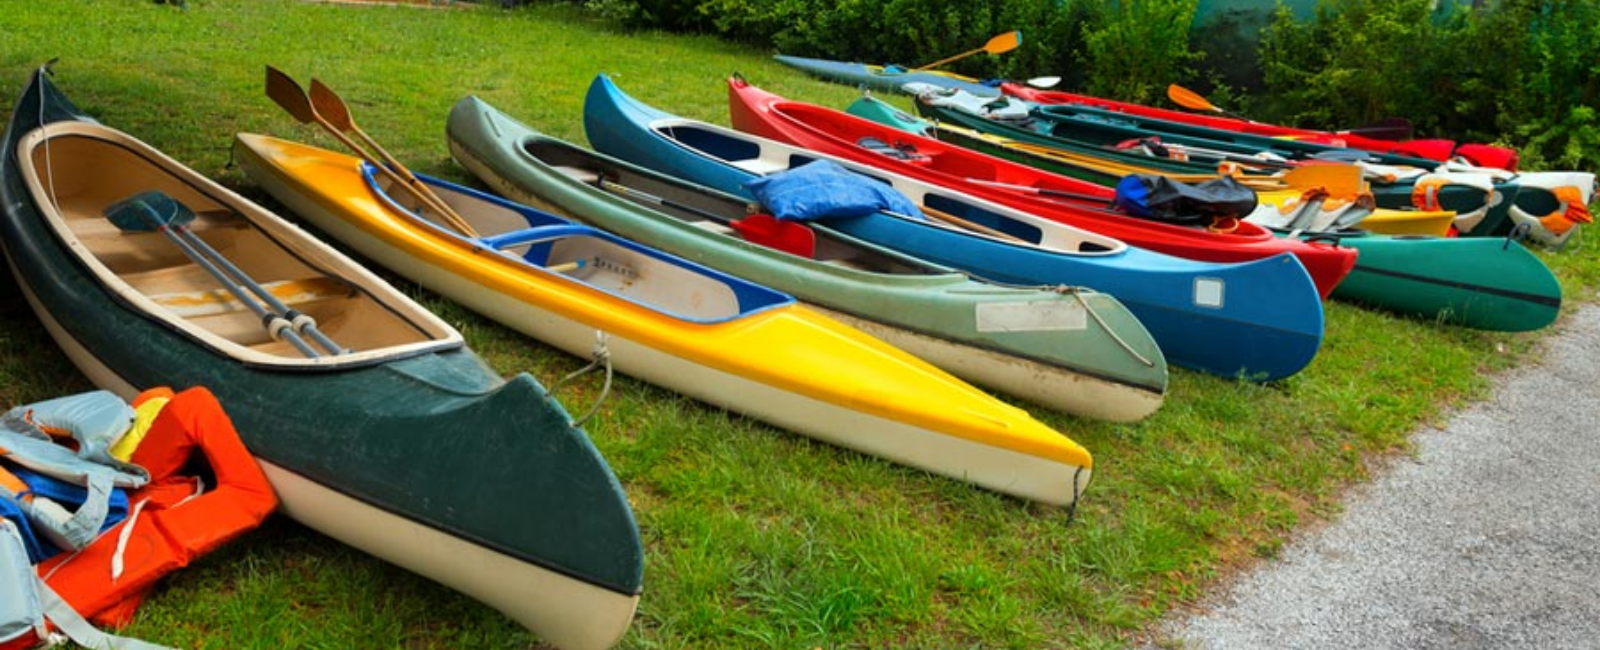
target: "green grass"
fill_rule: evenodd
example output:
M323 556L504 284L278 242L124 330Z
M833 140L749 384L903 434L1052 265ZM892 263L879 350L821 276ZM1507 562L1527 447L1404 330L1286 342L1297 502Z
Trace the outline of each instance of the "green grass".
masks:
M1273 555L1298 526L1337 512L1341 489L1365 479L1370 460L1408 450L1407 432L1441 421L1449 408L1484 396L1490 374L1531 360L1538 336L1482 333L1329 304L1325 348L1307 370L1283 382L1255 386L1176 370L1163 410L1138 425L1108 425L1035 409L1036 416L1081 442L1096 455L1096 478L1073 522L1062 509L1031 505L818 443L621 378L588 430L626 486L646 541L647 567L639 614L624 648L1115 648L1245 563ZM318 76L351 103L356 120L417 171L470 181L448 157L442 119L457 98L473 93L546 132L581 142L581 96L596 72L609 72L628 93L678 114L726 124L724 77L735 71L779 94L833 106L845 105L855 91L806 79L771 62L769 54L700 37L623 32L564 8L426 10L317 4L280 0L191 0L189 11L132 0L76 0L0 4L0 97L15 97L34 66L59 55L58 85L88 111L253 197L261 197L227 161L231 133L248 130L338 145L281 113L262 93L262 66L271 63L303 81ZM280 517L260 530L172 577L151 597L127 633L184 648L529 648L538 640L483 605L342 546ZM21 403L88 388L4 281L0 286L0 404ZM463 330L475 349L503 373L530 370L548 386L582 363L413 287L409 291ZM1570 303L1590 299L1600 281L1600 256L1592 245L1544 256L1563 278ZM598 396L599 378L589 375L560 392L570 410L581 413Z

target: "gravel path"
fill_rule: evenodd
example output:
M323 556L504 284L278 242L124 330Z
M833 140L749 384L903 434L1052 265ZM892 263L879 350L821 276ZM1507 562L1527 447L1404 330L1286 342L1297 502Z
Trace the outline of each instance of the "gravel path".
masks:
M1352 494L1341 516L1322 529L1289 543L1279 558L1246 573L1189 619L1164 623L1159 636L1187 649L1403 649L1600 648L1600 306L1589 304L1575 311L1548 340L1544 362L1499 377L1491 399L1456 414L1442 430L1425 430L1415 435L1417 455L1394 462L1371 484Z

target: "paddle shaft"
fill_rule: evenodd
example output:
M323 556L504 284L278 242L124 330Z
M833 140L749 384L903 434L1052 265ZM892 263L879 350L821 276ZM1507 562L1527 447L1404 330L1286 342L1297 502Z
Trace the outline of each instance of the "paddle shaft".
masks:
M336 355L346 353L345 349L321 332L313 318L289 307L185 226L169 226L201 253L215 262L221 269L262 300L272 312L273 317L281 318L289 322L295 332L303 332L330 353Z
M422 183L414 185L392 167L379 160L369 152L340 131L335 125L316 115L315 121L363 159L384 174L392 183L406 191L427 208L442 216L451 228L464 235L474 238L478 237L477 233L458 215L433 194L424 192L417 187Z
M690 213L703 218L725 224L731 223L732 220L707 210L675 202L601 177L596 179L595 184L602 189L612 193L628 196L651 204Z
M740 234L743 239L751 243L809 259L815 257L816 235L809 227L793 222L780 220L766 215L754 215L744 220L730 220L709 211L676 202L597 176L594 182L603 190L618 194L663 207L680 210L714 222L726 224Z
M1020 32L1009 32L991 38L984 46L924 65L912 69L912 71L923 71L961 59L985 51L995 54L1003 53L1015 48L1020 44Z
M1019 237L942 211L925 206L921 206L922 212L936 220L955 225L968 230L1006 240L1021 243L1032 244ZM900 215L890 212L898 216L905 217L908 215Z
M240 302L245 305L260 318L262 323L273 336L285 340L307 357L314 358L322 356L306 343L294 329L290 321L282 316L270 312L253 298L236 282L230 276L217 266L172 227L159 222L156 218L141 211L155 224L156 228L171 240L189 257L211 275Z
M351 128L360 138L382 157L384 161L402 178L402 182L413 195L446 219L451 227L461 234L475 238L479 237L475 230L465 219L444 201L425 183L420 180L364 131L352 121Z

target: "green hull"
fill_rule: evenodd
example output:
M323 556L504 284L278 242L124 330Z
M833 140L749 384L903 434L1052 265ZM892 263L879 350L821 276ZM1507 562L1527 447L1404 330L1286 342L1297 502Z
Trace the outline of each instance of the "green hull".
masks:
M1355 269L1336 286L1331 297L1393 311L1481 329L1525 332L1547 326L1559 314L1561 287L1544 263L1518 243L1486 238L1454 239L1396 237L1353 234L1339 238L1340 244L1360 250ZM1113 187L1120 177L1089 167L1069 164L954 131L942 130L937 132L940 139L1035 167ZM934 127L876 100L858 100L849 107L852 114L913 132Z
M633 515L617 479L585 434L543 387L525 373L504 381L443 324L411 323L419 330L448 332L433 344L364 350L347 362L331 355L310 366L244 360L126 298L130 285L111 286L62 241L33 197L18 163L19 140L42 124L85 123L88 119L50 84L42 70L25 92L7 132L0 167L4 176L0 240L18 285L26 290L37 314L75 363L98 385L122 393L154 386L206 386L219 398L250 452L266 465L289 515L324 516L330 502L353 503L362 514L429 539L444 539L509 560L511 565L533 567L622 597L622 606L603 631L558 629L533 623L551 612L528 612L516 603L489 602L552 641L609 636L613 643L628 626L642 582L642 547ZM365 549L476 596L448 567L453 558L409 558L390 540L385 551ZM336 267L323 269L398 314L418 312L394 289ZM374 532L355 522L312 525L338 539L368 539ZM162 187L178 187L157 162L126 175ZM215 184L194 184L193 190L230 206L244 203ZM290 252L320 246L308 240L284 244ZM281 253L275 249L252 253L267 258ZM107 179L121 179L117 169L105 169ZM145 162L154 154L135 151Z
M792 255L748 242L727 232L713 232L706 218L637 205L559 171L570 167L596 172L623 184L731 221L745 216L744 200L674 179L544 136L471 96L459 102L450 115L448 131L454 156L498 191L522 202L536 203L627 237L787 292L846 317L876 335L922 355L928 345L955 350L960 359L942 365L959 376L1004 389L1053 408L1087 416L1126 421L1142 418L1159 405L1167 382L1167 367L1157 345L1139 322L1114 297L1085 290L1066 292L1043 288L1002 286L974 281L964 275L816 226L818 258L850 258L850 265ZM984 315L1004 312L1021 319L1003 326ZM1016 378L1009 387L983 379L997 372Z
M1503 331L1531 331L1547 326L1560 314L1561 286L1545 264L1517 242L1485 238L1422 238L1357 235L1340 238L1341 244L1360 250L1355 269L1335 288L1334 297L1393 311L1480 329Z

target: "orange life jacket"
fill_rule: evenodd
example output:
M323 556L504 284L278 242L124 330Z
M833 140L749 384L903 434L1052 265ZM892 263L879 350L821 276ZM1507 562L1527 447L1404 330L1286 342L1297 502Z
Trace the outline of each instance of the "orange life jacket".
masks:
M152 481L129 495L129 516L79 551L60 554L36 565L37 574L78 613L98 625L118 627L127 623L143 598L160 578L256 526L276 507L277 499L259 466L243 445L221 405L207 388L195 387L176 394L165 388L150 389L133 400L136 407L150 400L167 399L130 459L148 470ZM203 460L217 485L205 486L201 477L181 474L192 460ZM0 644L0 650L27 648L41 641L32 634Z

